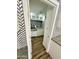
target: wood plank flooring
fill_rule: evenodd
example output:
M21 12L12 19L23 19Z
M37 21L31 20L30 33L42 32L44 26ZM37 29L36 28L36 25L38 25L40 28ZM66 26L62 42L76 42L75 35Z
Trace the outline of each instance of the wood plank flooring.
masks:
M43 36L39 36L41 37L33 37L32 40L32 59L52 59L48 53L46 51L43 45L42 44L43 40Z

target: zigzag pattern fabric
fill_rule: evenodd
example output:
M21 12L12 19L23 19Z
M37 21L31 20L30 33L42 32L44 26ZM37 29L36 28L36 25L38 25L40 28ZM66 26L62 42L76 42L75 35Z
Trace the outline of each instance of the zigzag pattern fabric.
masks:
M26 46L27 45L26 40L26 36L25 23L24 19L23 6L22 0L17 0L17 28L18 26L17 35L17 48L19 49Z

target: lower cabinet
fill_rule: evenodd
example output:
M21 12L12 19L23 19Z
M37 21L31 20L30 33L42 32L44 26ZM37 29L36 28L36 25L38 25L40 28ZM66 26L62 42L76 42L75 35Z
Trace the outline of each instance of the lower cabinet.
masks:
M31 31L31 37L39 36L44 35L44 30L42 29L38 29L35 31Z
M57 43L52 40L51 39L50 47L48 52L52 58L53 59L61 59L61 46L57 44Z

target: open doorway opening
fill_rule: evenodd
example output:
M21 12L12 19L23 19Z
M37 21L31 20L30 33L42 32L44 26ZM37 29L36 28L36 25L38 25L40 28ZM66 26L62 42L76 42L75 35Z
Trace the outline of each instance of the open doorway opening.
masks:
M47 46L46 48L47 42L44 48L43 43L44 39L48 37L47 41L48 40L49 40L50 35L51 36L53 21L52 18L55 16L52 16L54 12L53 10L54 10L53 6L48 5L48 4L43 2L39 0L30 0L30 15L31 29L31 34L32 48L32 59L36 59L40 58L45 59L49 59L47 58L51 59L50 55L46 52L46 50ZM48 36L49 34L49 38Z
M45 51L45 49L42 44L43 40L44 32L44 27L46 18L47 6L47 5L43 3L39 0L30 0L30 14L31 28L31 32L32 46L32 59L36 59L40 58L41 55L46 54L47 55L47 53ZM41 54L40 55L40 53L41 53ZM42 58L42 57L41 56L41 58Z

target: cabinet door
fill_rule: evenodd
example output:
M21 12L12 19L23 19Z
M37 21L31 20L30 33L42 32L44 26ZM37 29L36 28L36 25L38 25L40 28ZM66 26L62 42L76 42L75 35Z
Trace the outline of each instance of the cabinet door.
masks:
M48 4L47 11L46 19L45 24L44 33L44 37L43 44L46 49L47 53L49 51L50 43L53 33L55 23L58 10L59 4L57 1L51 0L44 0L43 2L47 3Z

